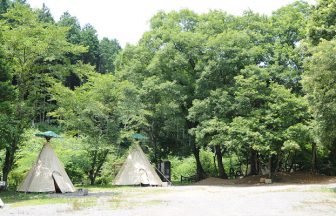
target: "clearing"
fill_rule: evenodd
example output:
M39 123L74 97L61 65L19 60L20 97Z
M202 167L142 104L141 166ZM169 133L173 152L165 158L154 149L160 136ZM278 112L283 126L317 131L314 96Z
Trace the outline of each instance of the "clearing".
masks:
M121 216L132 216L136 215L140 216L157 215L163 216L186 215L191 215L195 216L202 215L241 215L247 216L256 215L261 216L265 215L308 216L331 216L335 215L336 209L336 184L335 177L329 178L317 179L321 182L316 181L309 175L310 182L305 182L303 176L296 184L282 183L277 183L269 185L260 184L256 181L260 177L253 177L243 180L222 180L214 178L210 178L193 185L186 186L160 187L128 187L106 188L89 188L89 196L82 197L69 194L64 195L58 194L33 194L27 195L15 193L15 196L19 196L16 201L14 197L7 197L8 203L4 209L0 209L0 215L44 215L79 215L83 216L87 215L104 216L112 215ZM247 181L249 185L243 183Z

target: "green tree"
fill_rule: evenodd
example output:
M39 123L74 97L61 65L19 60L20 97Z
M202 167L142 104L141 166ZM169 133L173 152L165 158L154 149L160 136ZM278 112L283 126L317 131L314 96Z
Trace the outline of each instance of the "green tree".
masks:
M121 47L116 39L111 40L105 37L99 42L99 57L98 72L103 73L114 73L115 69L114 61L115 61L117 54L121 51Z
M67 41L73 44L79 44L81 40L81 27L79 22L77 18L72 16L71 16L69 12L64 12L60 18L60 19L57 24L63 27L68 27L69 29L67 32Z
M37 10L39 21L44 22L51 23L55 23L55 22L49 8L43 3L42 8Z
M1 28L3 33L5 53L6 59L9 63L13 74L13 82L15 85L16 97L13 102L14 110L12 114L13 122L11 139L6 148L6 155L3 170L4 179L7 180L8 174L12 168L14 162L15 154L18 149L23 132L35 118L39 114L41 101L45 105L50 97L48 89L51 86L53 78L62 77L62 72L59 62L66 62L65 53L80 53L86 51L83 47L71 45L66 40L67 29L56 26L50 23L43 23L39 21L37 13L32 11L27 5L19 3L14 3L12 7L4 14L1 23ZM44 110L44 115L46 114L46 110Z
M13 133L13 126L14 120L13 115L14 111L13 102L15 98L16 94L15 95L15 90L12 84L12 74L8 62L5 61L5 56L3 50L3 46L2 36L0 33L0 72L1 70L0 77L0 151L5 150L11 145L7 144L11 141ZM2 170L2 175L1 176L5 179L7 179L8 172L6 167L6 170ZM6 163L1 158L0 163L1 164ZM9 160L10 158L6 159Z
M57 110L51 113L51 115L58 118L61 125L64 128L71 134L81 137L85 137L87 141L84 150L89 161L89 166L83 168L93 186L96 179L100 174L102 168L107 159L108 155L116 149L124 137L129 137L140 118L138 114L140 109L137 103L136 94L135 90L127 81L119 82L111 75L101 75L97 74L89 78L88 82L72 91L60 84L55 85L53 89L54 95L53 100L55 100L59 106Z
M312 56L306 61L305 70L303 81L304 89L307 95L308 101L315 120L317 121L317 135L319 142L320 142L329 149L329 164L336 165L336 137L335 133L336 127L335 117L336 109L336 104L334 99L336 96L335 88L336 90L335 79L336 81L335 70L336 66L335 61L336 60L334 54L336 50L336 40L327 41L323 39L318 46L311 48ZM333 169L331 174L335 174L335 169Z
M2 18L1 14L2 16L2 14L7 12L7 8L8 9L10 5L10 1L8 0L1 0L0 3L0 18Z
M313 45L317 45L321 40L321 39L330 40L334 38L336 34L336 23L335 19L336 13L336 2L333 0L319 0L317 5L314 9L309 21L308 32L308 37L310 41L311 41Z
M90 64L94 66L95 66L96 69L98 69L99 53L99 42L96 30L95 29L92 25L88 24L86 24L83 28L81 32L81 40L80 44L84 46L88 47L88 52L82 54L82 61L86 64Z
M198 177L203 178L205 174L200 162L199 153L199 148L194 141L194 137L188 134L188 129L193 128L193 123L186 119L190 107L195 96L195 82L199 72L197 67L198 61L198 56L202 55L202 45L205 41L203 35L195 33L194 31L198 22L198 15L188 10L181 10L183 11L168 13L160 12L151 19L151 31L145 33L138 46L129 46L125 48L118 59L117 64L118 75L135 83L139 89L144 89L143 93L144 103L151 115L147 117L147 126L143 129L151 139L150 143L154 149L154 161L158 161L163 156L171 151L187 154L192 150L195 156ZM158 152L159 148L164 151Z

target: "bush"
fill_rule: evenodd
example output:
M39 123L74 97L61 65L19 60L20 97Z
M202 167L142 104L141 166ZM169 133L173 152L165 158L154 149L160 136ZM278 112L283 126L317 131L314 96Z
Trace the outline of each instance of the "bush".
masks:
M215 154L209 149L202 149L200 152L200 157L201 163L203 167L203 168L207 175L212 176L218 176L217 168L216 167L214 163L215 162L214 159L215 159L217 165L217 161L216 158L214 158Z
M171 181L175 182L180 181L181 174L183 176L190 176L195 175L196 165L194 157L192 156L186 157L188 158L181 159L177 157L172 156L167 159L171 162Z
M180 181L181 174L183 176L194 176L196 173L196 164L195 159L193 155L191 155L185 158L180 158L172 156L167 159L171 162L171 177L173 182ZM211 149L202 149L200 152L200 159L205 172L209 175L212 176L217 176L217 172L216 168L214 164L214 153L209 150Z

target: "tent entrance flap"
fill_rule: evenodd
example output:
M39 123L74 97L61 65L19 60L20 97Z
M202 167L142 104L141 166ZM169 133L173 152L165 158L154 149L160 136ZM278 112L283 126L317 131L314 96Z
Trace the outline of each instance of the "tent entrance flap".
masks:
M139 168L139 178L140 176L139 180L140 184L149 185L150 183L150 181L147 173L146 170L141 168L140 170Z
M71 192L72 190L71 186L67 184L63 177L57 172L53 172L52 176L54 180L55 184L56 192L58 192L57 190L58 188L61 193Z

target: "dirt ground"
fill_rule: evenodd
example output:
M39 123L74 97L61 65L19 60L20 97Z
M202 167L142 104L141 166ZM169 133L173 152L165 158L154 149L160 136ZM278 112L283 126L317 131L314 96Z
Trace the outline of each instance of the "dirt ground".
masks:
M76 215L87 216L85 215L106 216L112 215L121 216L149 216L153 215L168 216L186 216L190 215L195 216L237 215L242 216L251 216L255 215L262 216L275 216L279 215L294 216L334 216L336 211L336 178L331 178L319 179L320 182L310 181L316 184L307 184L302 180L295 184L281 183L276 183L269 185L259 184L256 177L251 177L251 179L246 179L238 184L236 179L229 181L214 178L210 178L196 184L188 186L175 186L163 188L157 187L129 187L90 192L90 196L81 197L74 202L70 195L68 203L61 203L38 205L25 205L21 206L7 205L4 209L0 209L0 215L28 215L41 216L61 215L63 216ZM244 181L251 181L249 185L243 184Z
M336 176L330 176L308 173L310 172L305 172L285 173L279 172L272 176L273 183L278 184L327 184L336 183ZM216 186L225 185L264 185L260 183L260 178L267 178L267 175L260 176L259 174L255 176L248 176L243 178L231 179L227 180L216 178L211 178L211 177L195 183L195 185L218 185Z
M121 194L100 195L93 206L89 202L87 206L79 205L63 203L59 204L38 205L14 207L8 206L0 210L0 215L39 215L43 216L58 215L109 215L128 216L141 215L145 216L152 215L161 215L165 216L178 215L238 215L273 215L320 216L335 215L336 209L336 193L327 188L336 188L335 184L333 185L284 185L262 186L252 186L248 187L240 186L181 186L165 188L135 188L129 191L120 192Z

